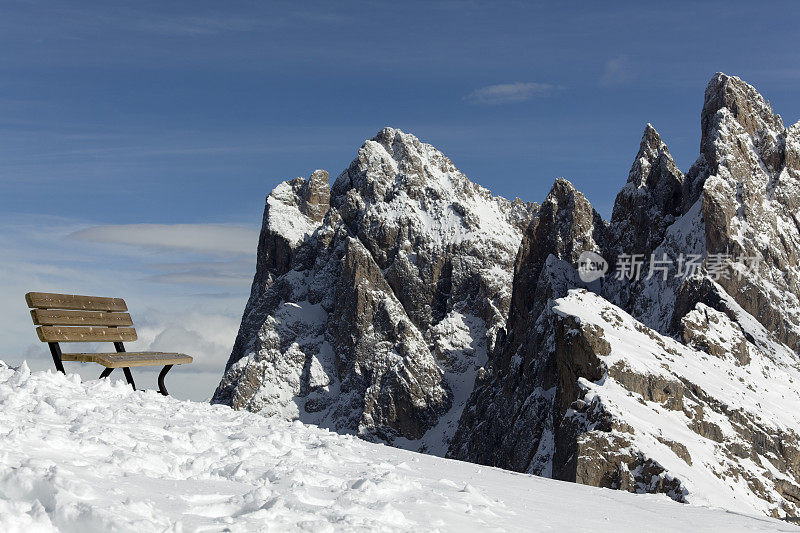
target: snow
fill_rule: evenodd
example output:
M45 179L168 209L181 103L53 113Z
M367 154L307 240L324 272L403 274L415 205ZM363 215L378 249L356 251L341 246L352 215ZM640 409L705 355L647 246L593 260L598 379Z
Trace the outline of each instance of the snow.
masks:
M408 153L392 154L379 142L367 140L359 152L366 175L357 179L367 179L387 196L380 201L367 205L365 217L379 219L385 224L398 226L407 224L413 226L417 233L429 236L428 240L443 248L468 241L473 241L500 248L501 252L514 256L521 241L521 231L511 223L511 202L504 198L492 195L488 190L472 182L454 166L452 162L433 146L421 142L414 136L395 129L386 128ZM349 175L347 169L336 181L343 181ZM420 165L419 169L409 162Z
M455 531L478 530L517 531L641 531L644 527L672 531L795 531L795 526L768 518L675 503L662 495L638 495L556 481L449 460L370 443L313 427L218 406L163 397L151 391L133 392L120 381L98 380L81 383L79 376L47 372L31 373L25 364L16 370L0 362L0 529L5 532L56 531L323 531Z
M305 237L311 235L320 224L303 214L296 205L296 193L292 186L291 182L284 181L273 190L267 198L269 210L268 226L271 231L282 236L294 247L303 241Z
M632 428L631 438L635 448L656 461L681 482L688 491L688 502L764 513L768 513L776 505L756 496L750 485L757 480L776 503L783 499L774 487L774 479L789 479L772 466L773 457L753 452L749 457L733 457L723 451L723 443L750 446L733 426L731 413L736 412L740 420L746 420L768 435L792 435L800 425L800 372L792 351L771 340L768 332L731 299L725 302L762 350L749 349L750 361L744 364L729 353L719 357L695 350L645 327L628 314L595 294L580 290L571 290L567 297L557 300L553 310L559 315L577 317L581 322L601 328L612 349L608 355L599 357L608 369L623 366L639 376L658 376L673 382L693 385L713 399L715 404L702 404L704 420L718 425L724 439L719 443L698 434L692 427L694 420L687 415L698 404L687 396L683 397L684 410L674 410L631 392L609 375L595 383L581 379L587 393L584 402L599 401L605 410ZM705 312L713 319L707 323L709 338L730 339L743 333L725 315L700 304L696 312ZM690 465L665 444L664 440L680 443L685 446L691 458Z

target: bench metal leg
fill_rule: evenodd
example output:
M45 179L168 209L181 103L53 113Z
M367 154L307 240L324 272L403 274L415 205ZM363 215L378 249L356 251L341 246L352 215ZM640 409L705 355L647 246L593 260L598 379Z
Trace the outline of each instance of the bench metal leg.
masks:
M158 381L159 391L162 395L168 396L169 394L166 388L164 383L164 379L166 375L172 367L174 365L165 365L158 377Z
M103 379L107 377L113 372L114 368L112 367L108 367L104 369L99 378L99 379Z
M51 353L52 358L57 371L65 375L65 369L64 369L61 356L62 352L58 343L55 342L48 343Z
M132 374L129 367L123 367L124 374L126 378L127 383L131 385L135 392L136 388L133 378ZM118 353L122 353L126 352L123 342L114 342L115 349Z
M131 371L129 367L123 367L123 371L125 375L127 383L131 385L135 392L136 388Z

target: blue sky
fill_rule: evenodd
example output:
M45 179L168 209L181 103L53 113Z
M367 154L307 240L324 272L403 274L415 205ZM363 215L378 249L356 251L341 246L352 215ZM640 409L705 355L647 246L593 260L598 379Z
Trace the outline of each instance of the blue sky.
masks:
M0 290L7 303L0 316L15 327L0 330L0 358L38 357L32 327L17 331L28 318L20 296L30 289L99 293L101 289L135 301L164 343L186 344L210 336L201 368L210 384L221 371L248 289L265 195L280 181L324 168L335 176L350 163L361 143L386 125L399 127L440 148L470 177L500 195L541 202L556 176L568 177L606 217L633 161L645 123L652 122L684 171L698 155L699 117L705 84L716 70L738 75L761 90L788 124L800 118L800 54L796 54L800 4L789 2L624 3L422 2L274 3L252 2L3 2L0 6L0 266L5 272ZM168 327L154 317L163 309L199 313L221 325L179 335L180 322Z

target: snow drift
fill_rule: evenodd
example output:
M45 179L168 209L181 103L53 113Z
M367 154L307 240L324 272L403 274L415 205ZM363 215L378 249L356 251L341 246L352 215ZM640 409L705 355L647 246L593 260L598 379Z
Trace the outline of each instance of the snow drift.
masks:
M796 527L775 520L675 503L662 495L636 495L560 482L396 449L293 422L158 395L152 391L133 392L125 383L103 380L81 383L79 377L48 372L32 373L24 366L14 370L0 362L0 530L5 532L206 531L454 531L477 530L528 531L532 529L641 531L643 527L656 527L660 531L794 531Z

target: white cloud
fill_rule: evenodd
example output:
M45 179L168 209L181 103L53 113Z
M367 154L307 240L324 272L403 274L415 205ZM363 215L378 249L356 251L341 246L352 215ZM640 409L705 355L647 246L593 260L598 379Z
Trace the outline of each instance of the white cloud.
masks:
M176 315L155 310L144 313L136 319L138 340L130 344L129 350L176 352L191 354L194 359L192 365L183 369L193 372L216 372L219 380L222 375L227 358L230 354L239 326L239 315L231 316L217 312L186 310L182 315ZM209 397L213 391L207 391Z
M520 82L513 83L492 85L478 89L465 96L464 100L474 104L495 105L523 102L531 99L537 96L547 96L559 90L563 89L563 87L551 84L528 82L526 83Z
M609 87L622 85L635 79L636 75L634 67L630 59L626 56L620 56L607 61L604 67L604 71L600 79L600 85Z
M90 227L72 233L67 237L98 243L131 245L155 248L164 248L218 255L227 255L234 254L253 255L257 246L259 233L256 229L244 227L210 224L131 224L127 225L111 225Z
M210 396L219 381L233 344L252 280L258 232L252 229L220 225L142 225L142 231L135 231L138 226L111 226L89 227L79 221L53 217L16 215L12 218L0 216L0 299L7 304L0 307L0 358L13 366L27 358L30 368L53 369L47 346L38 341L24 298L27 291L57 292L122 297L127 302L139 335L139 341L125 344L129 350L157 350L183 352L195 357L195 363L175 368L167 379L169 391L178 397L203 400ZM71 363L67 365L69 372L78 372L86 379L96 379L102 369L97 365ZM156 386L152 370L136 369L137 385L148 388ZM108 344L66 346L89 351L106 351ZM151 253L141 253L142 247L158 248ZM82 233L93 239L67 238Z

